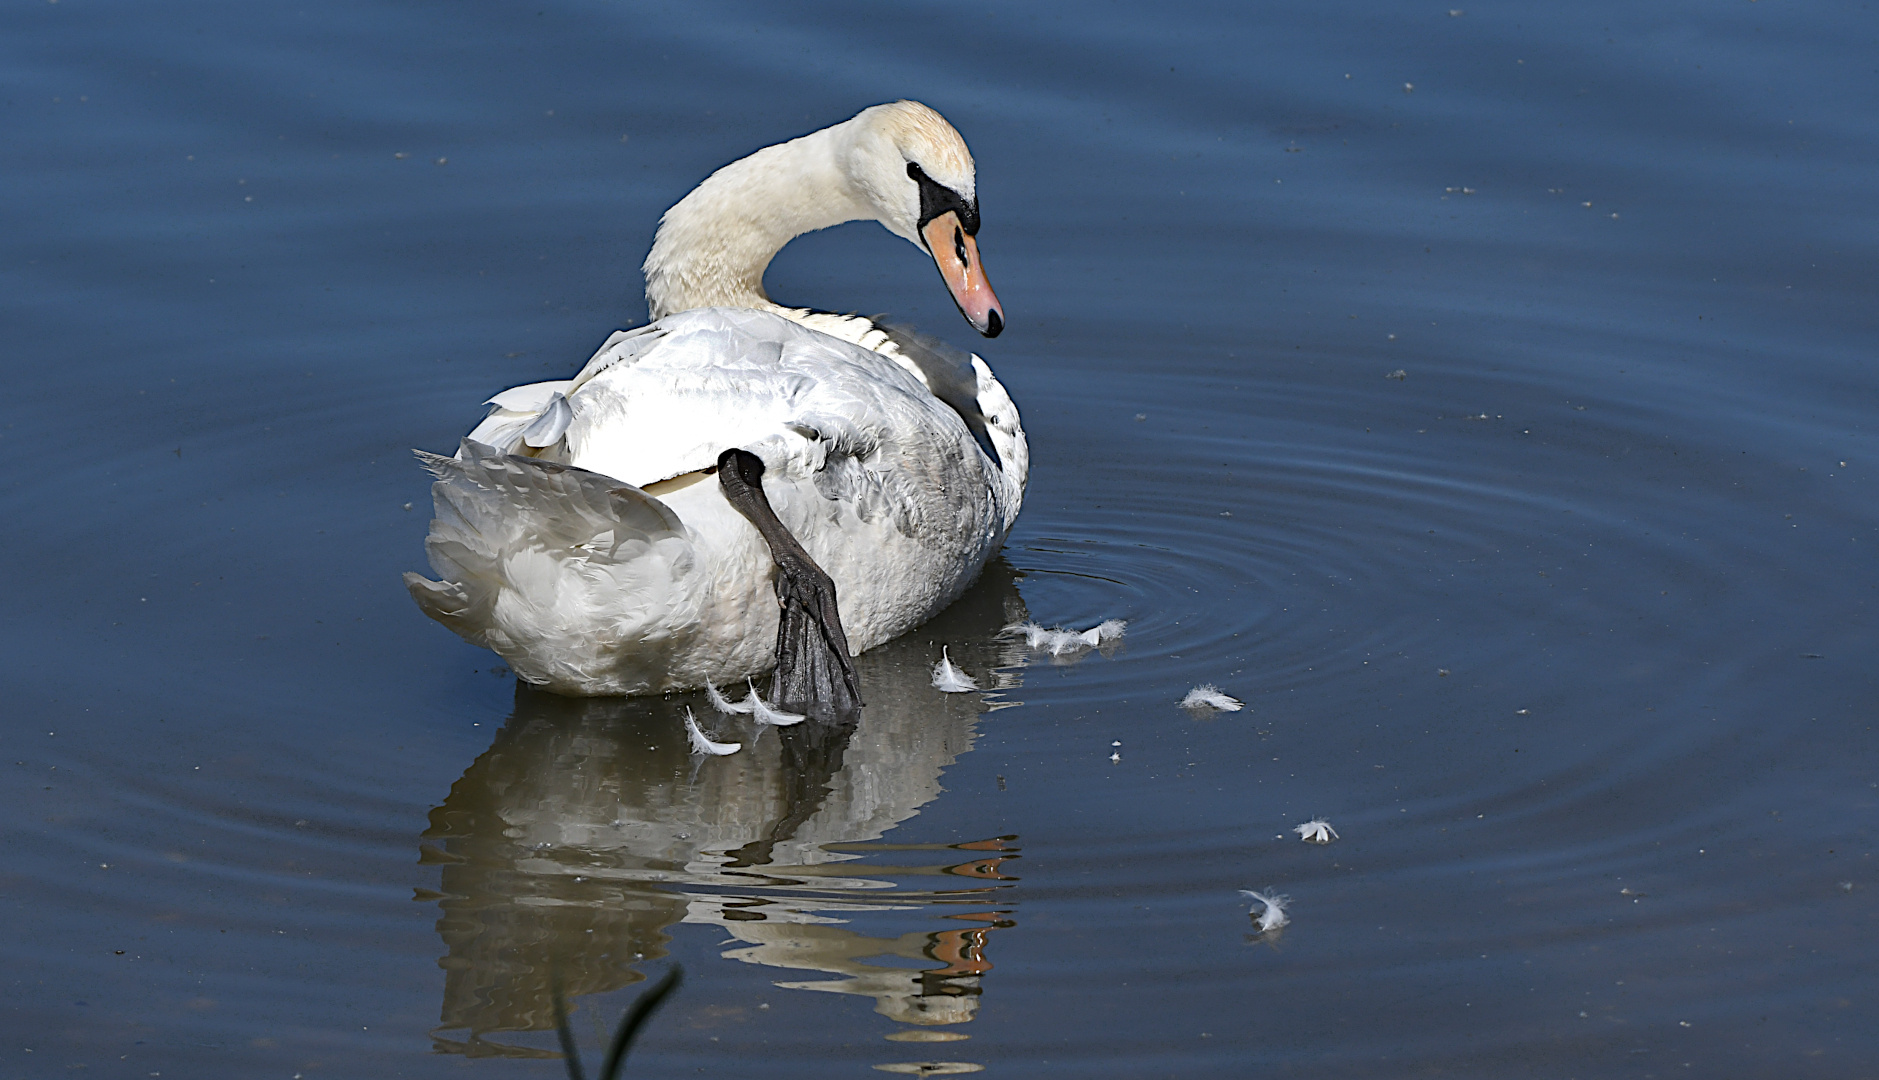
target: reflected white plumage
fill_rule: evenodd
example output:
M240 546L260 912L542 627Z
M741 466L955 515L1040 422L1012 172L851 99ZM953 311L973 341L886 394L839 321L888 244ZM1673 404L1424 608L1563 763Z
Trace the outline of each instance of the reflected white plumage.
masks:
M618 694L689 688L747 677L775 665L779 616L772 551L713 479L719 454L739 448L762 460L761 491L786 529L833 582L850 652L858 653L913 628L957 598L1001 545L1019 512L1028 471L1028 450L1015 405L980 357L869 319L781 307L764 295L761 277L773 254L797 234L851 220L874 218L933 257L962 312L985 335L997 334L1004 320L977 261L974 164L957 132L926 106L903 102L870 108L847 122L759 152L719 170L665 214L645 267L651 325L613 334L574 379L516 387L498 394L455 458L423 457L438 478L428 554L441 582L406 574L411 594L432 618L504 657L520 677L565 694Z

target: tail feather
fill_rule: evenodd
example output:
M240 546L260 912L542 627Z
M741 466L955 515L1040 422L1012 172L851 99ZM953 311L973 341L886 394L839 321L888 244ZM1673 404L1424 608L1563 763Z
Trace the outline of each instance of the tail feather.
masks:
M404 582L413 597L426 614L439 621L462 614L471 605L468 593L461 585L450 581L432 581L415 572L406 572L403 576Z
M524 644L517 634L574 632L573 620L586 621L606 608L614 613L601 619L610 632L585 635L578 648L608 649L640 636L650 628L642 624L670 595L670 583L689 565L690 542L684 524L662 501L611 477L564 464L500 453L481 443L465 440L457 458L417 451L417 457L437 479L433 486L434 518L425 548L440 582L407 573L406 586L424 612L471 641L509 656ZM559 681L554 672L518 669L530 681ZM619 606L628 595L638 595L639 605Z
M639 489L598 473L560 463L499 453L484 445L465 439L456 459L419 451L416 456L440 481L432 487L439 520L488 537L499 533L510 539L532 535L539 543L578 546L606 543L610 534L618 541L682 534L685 526L663 503Z

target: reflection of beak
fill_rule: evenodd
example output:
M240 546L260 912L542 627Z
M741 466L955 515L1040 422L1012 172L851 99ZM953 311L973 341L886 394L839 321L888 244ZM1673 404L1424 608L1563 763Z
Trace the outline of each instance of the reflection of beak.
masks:
M999 303L990 286L980 262L975 239L964 231L955 211L948 211L935 217L922 228L922 236L962 314L985 337L997 337L1005 324Z

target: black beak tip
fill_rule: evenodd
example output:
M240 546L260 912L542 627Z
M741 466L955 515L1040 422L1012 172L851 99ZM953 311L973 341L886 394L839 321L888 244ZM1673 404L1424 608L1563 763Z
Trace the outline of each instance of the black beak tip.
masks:
M998 309L994 308L988 312L986 326L980 331L985 338L997 338L1005 327L1001 314Z

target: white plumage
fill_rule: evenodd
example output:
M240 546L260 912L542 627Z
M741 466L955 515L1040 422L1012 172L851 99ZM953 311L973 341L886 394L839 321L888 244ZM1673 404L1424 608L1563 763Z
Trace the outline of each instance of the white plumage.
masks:
M1204 684L1194 688L1187 693L1180 703L1181 708L1192 710L1213 710L1231 712L1236 712L1243 708L1242 702L1222 692L1218 687L1211 684Z
M925 621L959 596L999 548L1018 514L1028 470L1028 450L1015 405L981 358L862 319L780 307L761 292L762 271L778 248L800 232L869 216L919 245L921 194L906 166L912 161L961 198L973 199L972 162L956 132L925 106L902 102L751 156L720 170L666 214L645 269L654 324L612 334L574 379L516 387L498 394L455 458L421 455L438 478L428 553L440 582L408 573L407 585L424 611L470 641L500 653L521 678L567 694L629 694L712 685L753 675L774 665L778 614L771 552L756 530L722 495L714 470L720 453L736 447L764 463L763 493L787 529L834 583L850 651L858 654ZM975 326L993 334L1002 323L975 259L962 268L951 244L933 254ZM977 254L963 233L958 248Z
M958 693L974 691L978 689L976 681L958 669L950 660L946 647L942 647L942 660L934 667L932 675L932 684L944 693Z
M740 446L765 461L764 491L783 523L837 585L840 612L852 651L862 651L904 633L957 598L1002 543L1022 501L1021 436L1007 395L976 356L990 440L1009 465L989 459L957 414L890 358L762 311L705 309L672 316L637 331L616 333L575 379L532 399L567 402L571 416L559 439L533 460L512 456L535 419L511 407L531 400L516 389L500 395L457 459L425 458L440 478L429 553L444 583L406 577L421 607L463 636L504 656L521 677L567 694L617 694L686 688L744 677L773 665L778 610L771 587L775 566L761 536L724 498L710 470L723 450ZM558 469L553 457L585 471Z

